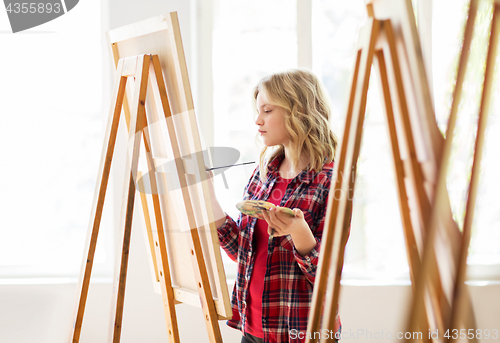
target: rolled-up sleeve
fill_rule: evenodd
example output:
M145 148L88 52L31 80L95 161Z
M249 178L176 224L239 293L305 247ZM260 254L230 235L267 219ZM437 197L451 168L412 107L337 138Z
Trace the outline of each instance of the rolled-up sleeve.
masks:
M304 218L308 223L316 241L316 244L312 250L307 254L303 256L294 248L293 249L294 258L307 279L312 284L314 283L319 262L319 255L322 242L322 239L325 222L326 209L327 207L329 190L331 183L329 178L324 178L317 186L313 199L316 199L311 204L308 211L304 212Z
M238 245L238 237L239 233L238 224L226 213L226 219L224 223L217 231L220 245L231 259L236 262L237 261Z
M319 258L319 253L321 244L320 240L316 238L316 245L307 255L303 256L294 248L293 251L294 257L300 268L309 282L314 283L318 264Z

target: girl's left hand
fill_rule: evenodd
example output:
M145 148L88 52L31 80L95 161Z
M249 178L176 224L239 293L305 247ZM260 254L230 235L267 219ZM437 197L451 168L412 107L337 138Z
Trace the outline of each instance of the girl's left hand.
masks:
M299 209L293 209L295 217L290 217L280 212L279 207L277 208L273 208L268 211L262 211L264 218L268 224L268 234L275 236L279 236L290 235L296 250L300 255L304 256L310 253L317 243L307 222L305 221L303 212Z
M280 212L279 206L276 208L272 208L267 211L262 211L262 214L269 226L268 229L268 233L276 237L278 236L302 234L310 231L309 227L306 221L305 221L303 212L299 209L293 209L295 217L291 217Z

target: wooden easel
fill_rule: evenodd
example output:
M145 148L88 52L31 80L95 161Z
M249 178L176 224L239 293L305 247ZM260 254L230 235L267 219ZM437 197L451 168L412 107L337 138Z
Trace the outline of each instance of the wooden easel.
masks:
M494 7L486 62L486 66L480 104L476 138L474 149L473 162L466 206L464 224L462 231L459 254L455 256L456 276L454 282L449 315L445 319L445 327L449 330L449 336L443 339L448 342L456 342L461 335L455 334L451 331L456 329L458 333L462 329L476 328L475 323L471 323L467 313L470 309L470 303L465 285L468 252L470 243L473 218L479 182L479 172L482 156L487 120L490 110L495 63L500 37L500 0L496 0L493 5ZM425 290L431 280L440 276L436 270L430 267L429 257L435 248L439 231L439 214L445 204L446 188L446 178L450 157L457 117L458 107L461 97L473 32L474 24L478 7L478 0L471 0L469 7L458 68L457 78L453 95L447 130L445 145L437 185L433 209L427 235L420 279L416 287L407 327L409 332L417 327L418 318L422 316L425 308L424 299ZM477 341L475 331L472 339L467 335L468 341Z
M112 311L108 341L116 343L120 341L121 330L133 213L136 189L136 182L134 178L137 174L142 134L150 170L154 170L154 161L151 156L150 143L153 139L148 130L143 130L148 124L146 113L146 94L149 78L153 86L153 92L159 95L162 107L160 110L168 120L171 113L160 62L157 55L138 55L119 60L115 79L112 104L108 123L106 128L104 145L98 175L98 181L92 208L91 227L86 245L87 257L83 265L78 286L79 298L75 310L76 314L74 329L70 338L70 342L79 342L86 300L89 286L93 260L114 149L117 131L125 95L126 84L129 77L135 77L135 84L133 98L130 104L131 111L129 129L129 155L131 159L127 161L125 173L126 178L120 223L120 240L122 248L115 272ZM180 342L175 309L176 301L170 275L167 247L163 230L164 224L158 194L158 181L155 173L149 173L156 221L156 230L151 230L156 248L156 260L167 324L169 342ZM210 342L222 342L215 303L213 299L199 235L197 227L188 229L187 237L199 294ZM175 160L181 185L186 186L186 175L184 171L184 162L180 158ZM173 147L178 149L175 130L169 126L169 136ZM192 209L188 194L184 194L184 204ZM181 156L178 150L176 156Z
M307 331L312 334L324 329L333 330L334 326L339 295L344 252L349 232L352 212L352 197L347 196L354 191L355 177L341 178L356 170L362 136L370 74L373 61L378 69L394 164L399 204L402 220L411 278L414 293L419 292L423 264L438 276L429 279L420 299L423 309L412 322L417 329L423 333L421 341L432 341L427 337L428 329L443 331L451 312L451 290L443 284L440 271L448 265L455 266L462 235L452 218L447 192L441 193L440 212L434 212L439 224L440 234L449 242L449 246L437 245L436 249L428 250L425 245L429 236L427 230L431 218L444 141L437 127L434 116L410 0L373 0L367 6L369 17L368 22L359 32L356 59L343 138L337 153L334 175L336 180L332 184L326 216L326 222ZM469 297L464 293L465 305L468 309L466 319L469 328L475 328L475 322ZM322 342L335 340L332 336L322 336ZM313 335L306 342L316 342L318 338Z
M467 265L467 258L471 237L472 222L476 201L479 182L480 166L482 155L488 116L490 112L494 76L495 62L497 59L498 47L500 39L500 0L495 0L491 28L489 45L487 55L487 62L483 86L476 139L474 150L474 159L469 187L467 204L463 230L463 237L458 261L457 276L454 288L451 316L449 323L449 327L453 329L458 327L465 314L468 309L465 287L465 277ZM464 41L466 41L462 53L469 50L470 42L472 35L472 27L474 23L475 15L474 11L477 11L477 0L471 0L467 25ZM453 99L453 108L450 116L456 117L464 76L460 76L460 82L456 83L456 93ZM467 64L467 54L459 65L460 75L465 75L465 67ZM453 118L453 125L457 119ZM453 338L449 341L456 342ZM448 137L454 137L451 133ZM454 126L450 131L454 131Z

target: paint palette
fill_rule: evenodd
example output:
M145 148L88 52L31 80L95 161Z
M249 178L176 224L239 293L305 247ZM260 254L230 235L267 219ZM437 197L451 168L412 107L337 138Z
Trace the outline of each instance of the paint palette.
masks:
M262 211L266 211L272 208L276 208L277 206L269 202L264 201L260 200L245 200L247 201L242 201L236 204L237 209L244 214L253 217L264 220L264 218L262 215ZM289 208L283 207L279 207L279 211L291 217L295 216L294 212Z

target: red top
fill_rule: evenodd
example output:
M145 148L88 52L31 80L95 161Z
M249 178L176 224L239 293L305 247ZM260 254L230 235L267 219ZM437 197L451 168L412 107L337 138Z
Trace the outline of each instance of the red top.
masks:
M264 336L262 325L262 298L264 287L264 281L267 265L269 232L267 221L258 219L255 226L254 235L255 258L252 275L249 284L249 294L247 300L247 324L245 328L246 332L256 337L263 338ZM284 179L279 176L273 188L267 201L279 206L289 184L292 179Z

